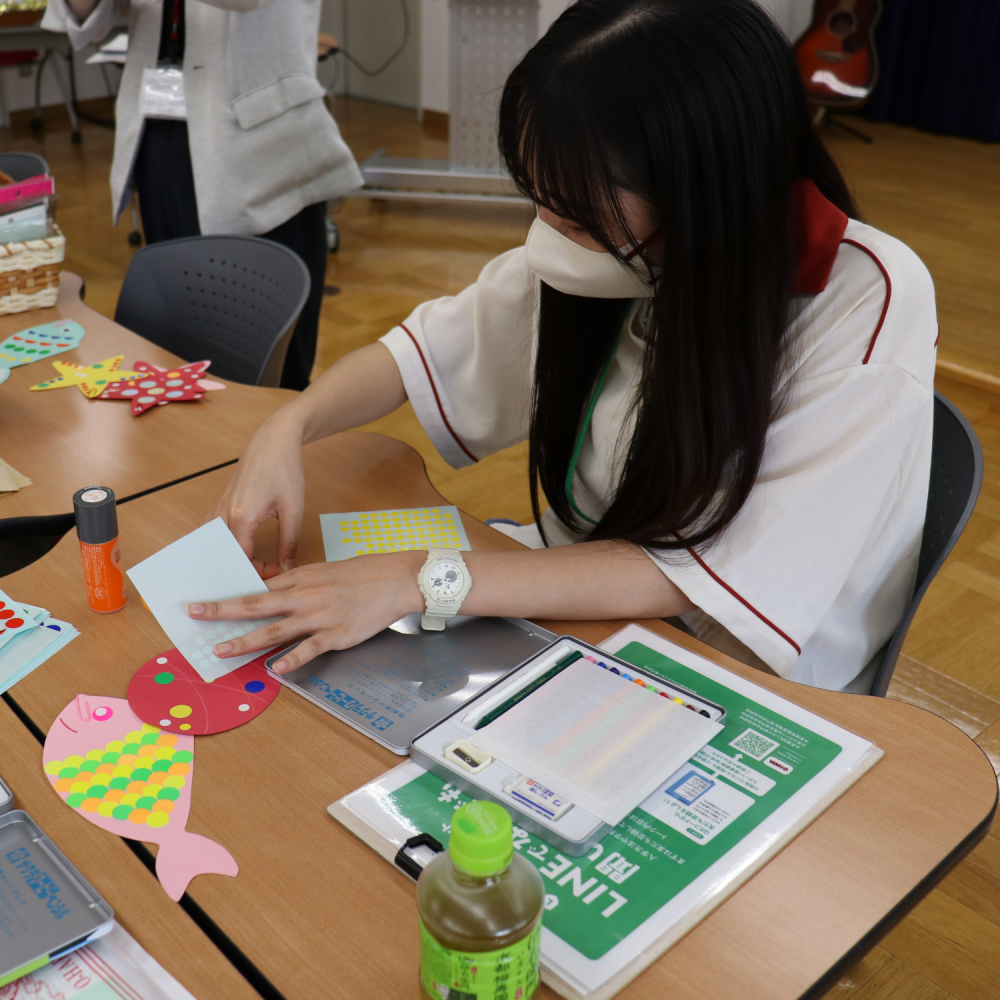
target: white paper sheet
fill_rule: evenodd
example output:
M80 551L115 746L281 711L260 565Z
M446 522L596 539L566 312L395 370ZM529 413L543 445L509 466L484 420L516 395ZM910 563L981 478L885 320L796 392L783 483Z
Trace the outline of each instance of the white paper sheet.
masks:
M471 741L500 760L553 790L609 824L616 825L723 728L719 724L583 659L576 662L476 734Z
M64 956L3 988L3 1000L65 1000L79 997L85 1000L110 1000L120 998L148 1000L195 1000L192 994L175 979L132 938L119 924L115 923L108 933L94 942Z
M161 550L126 572L128 576L173 644L204 679L209 681L225 675L260 655L259 651L224 659L217 658L212 651L213 645L250 632L280 619L275 617L261 619L208 622L191 619L186 610L189 604L232 599L267 592L267 588L223 520L217 518Z

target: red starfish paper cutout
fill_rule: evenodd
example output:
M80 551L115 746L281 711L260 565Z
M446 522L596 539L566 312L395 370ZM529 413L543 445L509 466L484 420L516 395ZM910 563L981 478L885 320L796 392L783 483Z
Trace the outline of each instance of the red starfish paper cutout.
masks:
M112 382L99 398L104 399L127 399L131 401L132 416L137 416L154 406L165 405L170 402L185 401L201 399L206 392L198 383L199 376L210 366L211 361L202 361L170 369L161 370L146 362L139 361L133 366L136 371L147 373L144 377Z

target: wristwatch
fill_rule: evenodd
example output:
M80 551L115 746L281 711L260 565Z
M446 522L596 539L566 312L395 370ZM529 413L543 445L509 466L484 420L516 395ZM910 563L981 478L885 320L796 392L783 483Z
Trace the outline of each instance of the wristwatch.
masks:
M421 617L421 627L426 630L444 630L446 620L456 616L471 587L472 581L467 567L459 551L450 549L429 549L427 558L418 575L418 585L426 603L426 610Z

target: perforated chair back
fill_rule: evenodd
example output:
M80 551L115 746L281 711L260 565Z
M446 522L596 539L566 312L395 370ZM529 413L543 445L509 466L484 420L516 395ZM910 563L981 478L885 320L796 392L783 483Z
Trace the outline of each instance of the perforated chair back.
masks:
M208 374L250 385L278 386L291 333L310 291L310 275L296 253L270 240L245 236L203 236L156 243L135 253L125 277L116 308L115 321L187 361L212 360Z
M939 392L935 392L934 421L930 483L914 594L892 636L879 653L882 658L875 675L871 692L875 696L885 696L908 629L928 587L965 528L980 492L983 475L983 460L981 448L974 430L956 406Z
M29 178L49 174L49 167L47 161L39 155L28 152L5 152L0 154L0 170L7 174L15 181L21 181Z

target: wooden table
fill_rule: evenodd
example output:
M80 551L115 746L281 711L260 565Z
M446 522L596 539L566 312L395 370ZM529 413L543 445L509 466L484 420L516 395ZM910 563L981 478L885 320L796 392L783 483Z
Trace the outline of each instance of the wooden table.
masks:
M626 998L780 1000L818 994L845 965L870 946L985 834L996 807L997 783L990 764L972 741L941 719L903 703L812 689L750 670L656 620L645 625L877 743L886 755L872 770L762 870L623 992ZM189 828L229 847L241 867L239 877L201 876L192 883L189 894L288 1000L303 997L417 997L418 939L413 884L326 815L326 805L399 763L399 758L288 690L249 726L197 740L197 779ZM19 706L45 731L65 705L79 692L124 697L130 677L141 664L170 645L150 614L134 598L120 614L100 616L87 610L75 538L67 537L47 557L3 581L13 597L45 606L78 626L84 634L11 691ZM323 559L318 513L441 503L415 452L399 442L373 435L345 434L306 447L307 493L301 559ZM131 502L119 511L125 564L130 566L193 528L226 482L223 469ZM83 819L61 806L66 815L58 842L76 858L93 830ZM463 518L473 548L511 549L515 543L471 518ZM598 643L624 622L542 623ZM37 809L59 806L52 793L40 786ZM28 787L19 762L10 780Z
M0 499L0 518L72 512L72 493L86 485L98 484L113 487L119 499L236 459L259 421L294 397L293 391L226 383L227 389L208 392L202 400L156 407L133 419L126 401L87 400L76 386L31 393L28 388L57 375L49 360L13 368L9 380L0 387L0 424L3 428L0 457L34 482L32 486ZM79 348L56 358L86 365L125 353L124 369L139 359L162 366L176 366L181 360L87 307L80 299L81 278L63 271L56 307L0 317L0 340L29 327L63 319L77 320L87 332Z

